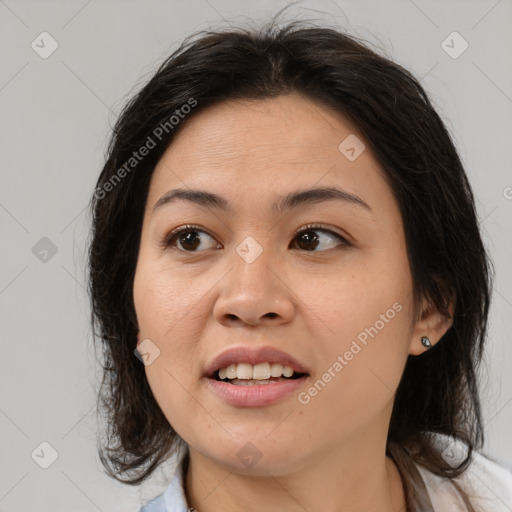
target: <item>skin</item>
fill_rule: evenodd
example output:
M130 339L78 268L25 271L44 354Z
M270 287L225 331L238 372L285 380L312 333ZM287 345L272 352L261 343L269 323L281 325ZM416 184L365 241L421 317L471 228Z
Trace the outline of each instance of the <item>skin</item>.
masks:
M190 465L186 480L187 503L201 512L250 510L259 511L406 511L403 485L395 464L384 454L394 396L408 356L422 354L421 336L428 335L434 345L449 327L451 322L426 302L415 306L401 214L382 170L357 127L341 115L295 93L266 100L226 101L195 114L178 134L154 170L149 190L133 292L141 340L148 338L160 349L160 355L145 369L150 388L167 419L190 447ZM231 406L212 392L202 380L205 365L226 348L242 344L258 347L269 344L291 354L310 369L310 378L300 391L305 391L327 371L364 329L374 325L397 302L403 307L308 404L299 403L296 392L269 406L249 408ZM347 202L331 200L276 214L269 204L286 193L322 186L335 186L360 197L371 207L370 211ZM226 197L233 211L229 213L180 200L152 212L153 206L167 191L180 187L206 190ZM201 226L199 247L175 243L175 249L160 244L171 231L188 223ZM355 161L349 161L337 147L349 134L355 134L367 147ZM250 264L238 255L236 247L249 235L262 247L262 253ZM262 457L248 468L236 453L250 441ZM318 247L295 234L310 222L323 225L313 231L319 238ZM342 235L350 246L335 236Z

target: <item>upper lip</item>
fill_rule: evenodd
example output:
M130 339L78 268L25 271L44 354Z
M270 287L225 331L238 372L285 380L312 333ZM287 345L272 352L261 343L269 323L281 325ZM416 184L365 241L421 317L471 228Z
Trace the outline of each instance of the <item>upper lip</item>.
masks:
M205 372L208 377L213 376L215 372L232 364L247 363L253 365L266 362L273 363L279 363L284 366L288 366L298 373L309 373L306 367L301 364L297 359L283 351L270 346L265 346L256 348L251 346L236 346L228 349L222 352L212 359L206 366Z

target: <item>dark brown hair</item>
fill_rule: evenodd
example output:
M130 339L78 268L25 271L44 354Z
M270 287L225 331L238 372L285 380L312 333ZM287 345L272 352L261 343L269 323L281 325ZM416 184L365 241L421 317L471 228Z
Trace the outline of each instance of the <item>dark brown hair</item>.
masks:
M404 476L408 503L415 501L405 468L412 460L437 474L451 478L461 474L469 466L473 450L483 446L483 432L476 376L486 335L493 270L481 239L471 188L450 135L420 84L410 72L371 49L361 40L331 28L312 26L302 21L289 23L279 29L274 20L262 28L245 28L196 33L187 38L125 107L115 127L104 166L91 201L93 223L89 256L89 290L91 299L93 332L103 348L103 380L99 394L99 407L107 416L106 440L99 447L101 461L111 477L134 486L148 477L173 451L181 439L163 415L147 383L143 364L134 356L138 328L132 294L144 210L153 169L175 135L195 114L208 106L229 99L263 99L294 92L342 114L355 123L381 165L401 211L413 283L415 304L425 297L449 317L449 300L454 300L453 324L441 340L423 356L409 357L396 394L388 436L388 450ZM434 445L435 434L445 434L468 445L467 459L456 469L445 462ZM150 137L154 145L146 156L127 168L134 152L146 144ZM170 122L172 115L179 116L179 123Z

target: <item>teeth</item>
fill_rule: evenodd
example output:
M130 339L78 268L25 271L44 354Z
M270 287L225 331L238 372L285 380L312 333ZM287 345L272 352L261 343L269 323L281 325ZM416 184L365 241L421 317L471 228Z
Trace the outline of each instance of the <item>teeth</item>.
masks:
M294 372L292 368L287 366L284 366L283 369L283 376L286 377L290 377L292 376Z
M271 376L274 377L281 377L281 376L283 372L283 365L282 365L278 363L273 363L271 366Z
M236 378L237 370L237 365L233 364L232 364L226 368L226 377L230 379L232 379Z
M283 364L266 362L253 365L246 363L232 364L225 368L219 369L219 379L227 379L254 380L263 381L260 383L268 383L271 377L277 378L282 376L287 377L292 377L294 371L291 367L282 365Z
M236 377L239 379L252 379L253 377L253 366L249 364L241 363L242 364L238 364L236 371Z
M269 363L262 363L254 365L253 370L253 374L252 378L256 380L268 380L271 376L271 368Z

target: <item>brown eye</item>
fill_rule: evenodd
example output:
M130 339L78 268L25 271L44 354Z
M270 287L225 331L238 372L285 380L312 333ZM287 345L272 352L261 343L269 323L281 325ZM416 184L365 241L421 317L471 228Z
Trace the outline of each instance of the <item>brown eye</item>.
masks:
M170 247L185 252L198 252L212 248L216 246L206 247L203 246L208 243L207 238L214 242L216 241L206 232L194 226L186 226L170 234L164 241L164 247ZM202 249L197 250L201 245L202 243L203 245ZM218 243L216 247L220 247ZM201 235L207 235L202 237Z
M296 233L294 240L297 240L296 244L299 248L299 249L311 252L320 252L315 250L321 243L327 239L330 243L331 246L323 250L327 250L340 245L348 246L349 244L342 236L329 230L313 225L307 226ZM319 233L323 233L325 236L318 236ZM338 243L334 242L338 241Z
M161 243L163 249L169 248L184 252L200 252L211 249L221 248L220 244L216 243L215 239L203 230L196 226L192 226L188 225L173 232L164 239ZM299 249L309 252L322 252L333 248L337 246L348 246L350 245L344 237L332 231L316 225L310 225L303 228L295 234L294 238L295 244ZM316 250L322 243L328 247Z

